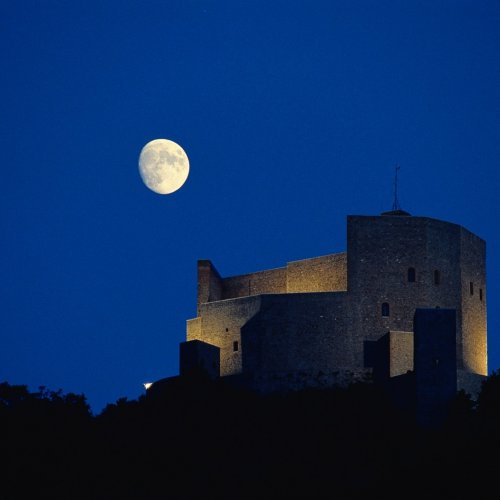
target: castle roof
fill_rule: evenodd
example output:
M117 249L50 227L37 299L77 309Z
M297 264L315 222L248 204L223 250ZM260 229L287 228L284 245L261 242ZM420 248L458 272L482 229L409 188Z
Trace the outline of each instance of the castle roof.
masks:
M381 216L411 216L411 214L403 210L399 209L398 210L394 210L383 212L382 211Z

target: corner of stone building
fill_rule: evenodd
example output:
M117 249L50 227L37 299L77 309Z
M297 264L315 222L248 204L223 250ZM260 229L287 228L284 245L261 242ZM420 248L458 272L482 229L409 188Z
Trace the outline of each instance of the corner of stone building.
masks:
M217 270L210 260L204 259L197 260L197 311L199 316L199 310L202 303L210 302L220 300L222 296L222 278Z

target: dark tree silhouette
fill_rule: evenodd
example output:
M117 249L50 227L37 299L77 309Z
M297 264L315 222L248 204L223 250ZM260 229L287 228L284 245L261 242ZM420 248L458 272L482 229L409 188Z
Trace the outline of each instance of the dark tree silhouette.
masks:
M0 384L0 437L5 464L2 469L2 497L10 499L33 498L33 486L37 498L66 499L161 499L216 498L220 499L291 498L393 499L424 498L438 499L472 497L481 499L494 484L495 476L484 472L498 467L500 375L496 372L485 381L477 405L467 394L460 392L450 405L449 417L440 428L420 429L409 414L394 406L384 389L373 384L354 384L344 389L306 390L282 394L260 395L232 387L220 380L211 381L197 374L168 379L136 400L120 399L107 405L99 415L92 415L84 396L41 388L31 393L26 386Z

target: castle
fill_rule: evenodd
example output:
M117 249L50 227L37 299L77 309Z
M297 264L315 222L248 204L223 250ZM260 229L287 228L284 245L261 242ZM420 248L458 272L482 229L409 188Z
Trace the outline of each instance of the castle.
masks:
M344 386L354 381L373 381L411 388L417 401L427 408L437 407L461 389L474 396L487 374L487 353L485 241L459 225L430 218L413 216L402 210L393 210L377 216L347 216L347 251L288 263L283 267L230 277L221 277L210 260L198 260L197 318L187 320L187 340L180 345L180 376L201 368L213 378L221 377L261 392L267 392L316 387Z

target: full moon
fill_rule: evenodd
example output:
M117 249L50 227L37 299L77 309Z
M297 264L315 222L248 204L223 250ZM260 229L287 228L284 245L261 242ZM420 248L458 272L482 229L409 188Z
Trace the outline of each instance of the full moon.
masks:
M166 139L156 139L147 143L142 149L139 158L139 169L140 175L145 185L153 191L159 194L169 194L178 190L186 181L189 174L189 160L183 148L176 143Z

